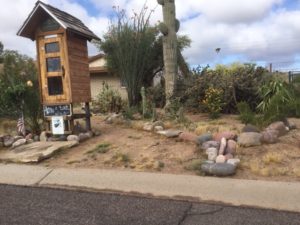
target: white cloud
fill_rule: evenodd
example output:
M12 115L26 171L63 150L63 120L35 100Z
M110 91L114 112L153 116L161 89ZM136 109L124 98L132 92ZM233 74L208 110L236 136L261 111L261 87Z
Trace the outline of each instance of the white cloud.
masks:
M192 47L183 53L191 65L199 64L203 64L226 61L226 59L238 59L269 62L274 61L291 61L299 59L300 43L300 5L290 10L286 10L285 0L176 0L177 16L181 21L181 25L180 34L186 34L192 38ZM118 6L130 13L133 10L138 12L144 4L145 0L85 0L93 4L98 13L97 15L89 13L81 4L80 0L43 0L81 19L88 27L101 37L107 29L112 13L112 6ZM16 33L34 6L36 0L16 0L12 1L0 0L1 5L6 5L0 8L0 39L4 44L6 48L15 49L35 57L35 44L29 40L16 36ZM162 10L155 0L148 0L147 4L150 10L156 8L151 20L153 24L162 19ZM97 52L90 44L89 48L93 54ZM218 55L214 50L220 46L221 51Z

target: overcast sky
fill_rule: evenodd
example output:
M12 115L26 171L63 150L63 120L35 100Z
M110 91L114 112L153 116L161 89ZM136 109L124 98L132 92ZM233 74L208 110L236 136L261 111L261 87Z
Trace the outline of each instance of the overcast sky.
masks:
M190 65L201 65L221 63L228 64L234 62L253 62L264 65L272 62L275 69L300 69L300 0L176 0L177 17L181 22L180 34L187 34L192 40L192 47L184 51L184 55ZM133 10L138 12L144 3L144 0L44 0L44 2L50 4L79 18L93 31L100 37L106 32L112 13L112 6L118 6L130 12ZM25 54L36 57L35 43L22 37L18 37L16 33L35 5L36 0L0 0L0 38L6 49L13 49ZM155 23L162 18L162 11L156 0L148 0L146 5L155 10L151 22ZM90 55L96 54L97 50L93 46L89 46ZM222 48L218 54L215 48Z

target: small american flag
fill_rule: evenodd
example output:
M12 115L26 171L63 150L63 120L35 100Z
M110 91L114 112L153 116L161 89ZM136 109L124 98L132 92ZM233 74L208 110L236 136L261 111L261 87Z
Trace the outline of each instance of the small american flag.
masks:
M24 136L26 135L26 131L24 121L24 119L23 112L21 116L18 120L17 123L17 129L18 133L23 135Z

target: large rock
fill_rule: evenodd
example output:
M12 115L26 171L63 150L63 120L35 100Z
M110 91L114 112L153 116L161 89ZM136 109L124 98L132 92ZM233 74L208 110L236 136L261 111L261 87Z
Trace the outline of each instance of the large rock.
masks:
M15 142L21 139L24 139L24 137L22 136L17 135L19 136L14 136L14 142Z
M182 132L183 131L177 130L166 130L162 131L158 131L157 133L167 137L168 138L175 138L179 136Z
M233 140L228 140L227 143L225 151L225 154L230 154L235 155L237 147L237 143Z
M206 163L201 165L201 169L204 173L208 175L221 176L230 176L235 174L236 170L236 166L232 165L233 164L224 163L220 163L210 164Z
M288 133L289 128L285 126L284 122L280 121L276 122L275 122L269 125L266 129L267 130L277 130L278 132L278 137L282 136Z
M211 161L215 161L218 155L218 149L216 148L209 148L206 150L206 154L208 155L208 160Z
M197 137L197 140L196 140L199 145L201 145L206 142L211 141L213 139L212 134L208 133L209 134L204 134L200 136Z
M46 131L42 131L44 132L41 132L39 140L42 142L46 142L48 137L47 138L47 134Z
M262 140L261 138L262 143L269 144L273 144L278 142L278 136L279 132L276 130L267 130L263 132L262 133Z
M20 139L16 141L12 144L12 148L15 148L20 146L26 144L27 140L23 138L24 139Z
M11 147L15 140L13 139L15 138L9 135L7 136L5 136L3 140L4 147Z
M242 129L242 133L253 132L259 133L260 131L256 126L249 124L245 125Z
M0 142L3 142L4 140L5 135L0 135Z
M79 142L79 137L76 135L70 135L67 137L67 141L75 141Z
M236 133L229 131L223 131L225 132L216 133L213 138L213 140L217 141L221 141L222 138L226 138L224 139L229 140L231 139L232 140L236 139L237 136Z
M195 133L184 132L180 134L179 137L180 140L190 142L196 142L197 140L197 135L193 134Z
M49 158L55 154L56 153L63 150L68 149L78 144L78 142L74 141L72 142L35 142L31 144L22 145L13 149L10 151L5 151L4 153L0 154L0 161L4 162L25 163L35 163L39 162L44 159Z
M261 142L262 134L254 132L249 132L247 133L241 133L238 138L238 144L243 147L246 147L257 146L261 145Z
M215 148L219 149L220 145L220 142L214 141L206 141L208 142L204 142L201 146L202 151L203 150L207 150L207 149L212 147Z

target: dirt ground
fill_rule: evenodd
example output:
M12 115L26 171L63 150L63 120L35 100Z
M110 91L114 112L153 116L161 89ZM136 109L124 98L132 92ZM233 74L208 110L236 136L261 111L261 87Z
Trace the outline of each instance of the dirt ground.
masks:
M94 116L92 120L93 129L100 131L101 135L82 143L78 146L68 150L63 151L51 158L40 163L42 166L57 167L88 168L101 168L156 172L178 174L193 174L202 175L199 171L199 165L208 157L193 143L187 142L183 142L177 139L169 139L154 133L142 131L144 121L134 121L126 123L105 124L104 117ZM286 181L300 181L300 119L289 119L297 125L298 129L290 131L287 135L283 136L277 144L246 148L238 148L236 157L241 159L241 163L238 168L236 175L232 178L243 179L256 179ZM231 130L239 133L243 126L235 115L226 115L216 120L211 120L205 114L187 115L191 123L185 128L179 126L180 129L194 132L198 135L208 132L214 133L220 131ZM15 121L0 120L0 133L11 132L15 130ZM178 128L171 123L166 122L165 125L169 128Z
M205 160L206 156L199 150L195 144L187 142L182 142L177 139L168 139L159 135L150 132L142 131L143 121L134 121L126 124L106 124L103 117L93 117L92 123L93 128L100 131L101 135L93 138L69 150L63 152L41 163L41 165L52 167L95 168L102 168L141 171L157 172L177 174L192 174L203 175L197 171L201 162ZM272 145L263 145L258 147L242 148L238 148L236 157L241 158L241 163L237 170L237 174L232 178L243 179L256 179L286 181L300 181L300 129L290 131L287 135L280 138L280 142ZM208 131L214 132L226 130L235 130L238 134L243 126L238 120L236 116L230 115L217 120L209 120L206 115L188 115L189 119L194 123L185 129L192 130L199 135ZM300 119L290 119L299 129L300 125Z

